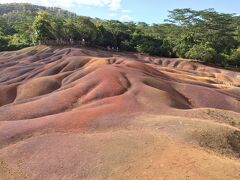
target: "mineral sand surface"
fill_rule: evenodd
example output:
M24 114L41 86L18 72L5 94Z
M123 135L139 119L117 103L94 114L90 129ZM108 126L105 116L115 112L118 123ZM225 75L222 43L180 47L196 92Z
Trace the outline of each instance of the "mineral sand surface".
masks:
M64 180L77 179L198 179L240 179L240 73L206 66L189 60L161 58L131 53L117 52L108 52L99 50L79 48L58 48L39 46L12 52L0 52L0 180L17 179L60 179Z

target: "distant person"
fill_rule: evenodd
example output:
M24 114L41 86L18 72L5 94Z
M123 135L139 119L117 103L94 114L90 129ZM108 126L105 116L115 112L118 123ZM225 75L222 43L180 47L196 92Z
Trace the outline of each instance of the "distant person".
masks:
M70 44L73 45L74 43L73 39L71 37L70 39Z
M107 50L110 51L111 50L110 46L107 46Z
M82 39L82 43L80 43L84 46L86 43L85 39Z

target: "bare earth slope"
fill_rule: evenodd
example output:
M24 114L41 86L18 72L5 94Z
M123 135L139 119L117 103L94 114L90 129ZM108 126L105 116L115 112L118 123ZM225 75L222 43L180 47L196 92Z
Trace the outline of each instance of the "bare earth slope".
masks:
M0 52L0 179L240 179L240 73L210 67L186 60L176 59L159 58L130 53L117 53L95 50L72 48L52 48L44 46L37 46L13 52Z

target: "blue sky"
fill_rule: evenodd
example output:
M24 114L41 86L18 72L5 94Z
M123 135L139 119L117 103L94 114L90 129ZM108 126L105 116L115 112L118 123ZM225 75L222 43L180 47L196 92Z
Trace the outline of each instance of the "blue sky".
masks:
M240 0L17 0L0 0L0 3L23 2L27 2L35 4L43 5L48 6L55 6L72 11L78 14L92 17L96 17L104 19L117 19L123 21L131 21L153 23L160 23L167 18L168 11L177 8L190 8L198 10L210 8L213 8L219 12L234 13L240 14Z

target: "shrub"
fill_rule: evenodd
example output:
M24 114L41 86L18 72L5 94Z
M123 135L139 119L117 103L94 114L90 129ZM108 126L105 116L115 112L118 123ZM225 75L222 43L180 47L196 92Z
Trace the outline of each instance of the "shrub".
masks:
M235 65L240 66L240 48L239 48L235 50L234 50L231 56L230 55L231 63L233 63L233 65Z
M154 39L150 37L143 37L137 45L136 47L137 51L141 52L142 53L147 53L151 55L159 55L160 53L160 49L161 43L159 43L159 41Z
M0 35L0 51L7 50L8 42L9 44L9 38L6 37L1 35L1 32Z
M141 38L137 44L136 48L138 52L145 53L149 53L147 54L151 55L163 56L168 57L176 55L173 53L171 48L169 44L165 39L165 41L160 39L155 39L151 37L143 36L145 37L141 37Z
M212 62L216 61L217 54L215 50L212 48L204 44L198 44L200 45L195 45L184 55L188 58L194 59L201 60L205 62Z
M186 54L189 50L190 49L189 45L183 42L179 43L177 43L173 49L176 53L177 55L178 56L184 58L186 58Z

